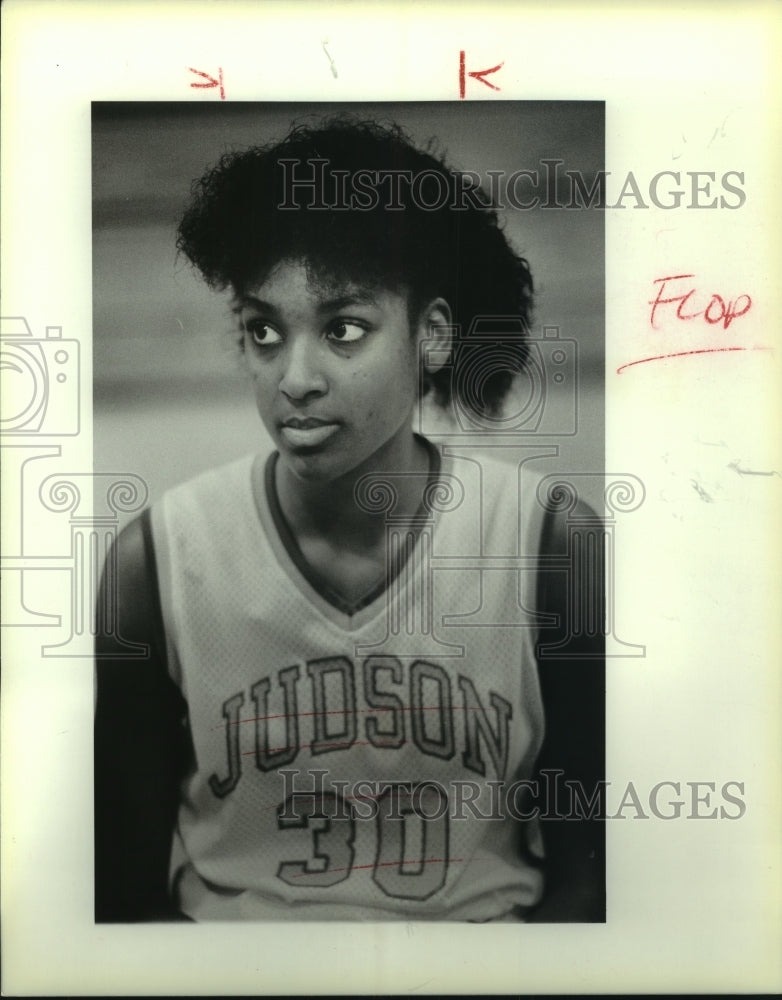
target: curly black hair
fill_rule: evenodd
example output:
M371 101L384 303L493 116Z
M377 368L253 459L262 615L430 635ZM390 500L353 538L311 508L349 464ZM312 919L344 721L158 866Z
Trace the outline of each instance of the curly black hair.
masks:
M514 252L500 227L497 213L485 192L466 175L447 166L442 156L416 148L401 127L342 115L309 124L296 124L282 142L226 154L193 185L191 201L179 225L177 247L193 264L211 287L241 294L250 284L260 282L280 260L303 259L312 276L407 291L411 319L433 297L447 300L459 330L451 364L428 376L424 391L431 389L439 405L448 405L454 394L476 413L496 415L515 375L526 362L533 284L528 262Z

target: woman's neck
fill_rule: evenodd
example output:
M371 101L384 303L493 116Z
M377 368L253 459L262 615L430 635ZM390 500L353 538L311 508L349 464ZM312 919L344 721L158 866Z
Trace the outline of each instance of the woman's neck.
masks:
M429 448L424 440L411 434L409 441L393 442L391 446L380 450L348 474L330 482L302 480L281 460L277 460L275 480L278 502L288 524L297 540L317 537L343 548L363 549L378 544L385 536L387 509L373 511L371 487L366 491L368 503L360 505L356 497L356 485L362 477L375 474L380 492L384 478L388 479L396 496L393 516L402 518L414 516L421 506L425 483L431 464Z

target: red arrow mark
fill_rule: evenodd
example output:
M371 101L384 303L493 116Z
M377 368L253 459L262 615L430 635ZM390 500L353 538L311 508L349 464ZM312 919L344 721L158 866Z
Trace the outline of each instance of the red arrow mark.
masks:
M190 82L190 88L199 88L210 89L215 87L219 88L221 99L225 99L225 93L223 83L223 78L222 67L218 68L218 77L217 79L209 74L188 66L188 70L207 81L206 83Z
M460 99L465 99L466 81L466 76L476 79L493 90L499 91L500 88L484 78L488 75L496 72L505 64L502 62L493 67L478 71L466 71L465 58L465 50L460 50L459 77L459 87Z

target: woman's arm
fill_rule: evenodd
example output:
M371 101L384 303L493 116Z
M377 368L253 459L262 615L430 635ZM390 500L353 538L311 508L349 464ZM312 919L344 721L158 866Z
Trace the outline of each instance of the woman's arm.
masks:
M552 796L540 796L542 830L546 853L546 892L541 903L528 919L541 922L601 922L605 920L605 828L603 823L605 763L605 723L604 558L601 519L581 502L570 516L576 528L568 541L568 516L563 512L547 513L542 542L542 555L561 557L568 553L568 544L579 547L583 558L588 548L593 552L592 562L582 559L578 598L571 593L567 573L543 567L539 575L538 610L556 616L559 626L541 629L539 645L539 672L545 716L546 733L538 764L539 788L558 786L556 806ZM578 599L580 607L596 609L600 627L591 635L581 632L571 645L567 659L547 659L542 645L554 643L567 636L568 623L573 620L573 610L567 604ZM575 783L581 794L580 806L571 788L564 785L565 781ZM591 800L596 814L589 817Z
M185 700L168 674L157 580L148 511L122 530L115 547L119 588L112 587L111 572L105 567L98 598L96 654L97 697L94 734L95 816L95 922L122 922L181 918L170 902L167 885L169 861L181 781L189 758ZM131 658L117 637L117 631L123 640L148 645L148 656ZM109 603L114 599L119 604L114 615Z

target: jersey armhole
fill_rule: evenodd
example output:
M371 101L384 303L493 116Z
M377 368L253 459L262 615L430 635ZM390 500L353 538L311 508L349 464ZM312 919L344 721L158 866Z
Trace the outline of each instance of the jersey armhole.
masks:
M170 569L170 553L167 533L165 529L165 515L161 505L149 508L143 512L142 529L152 605L153 629L169 675L176 685L182 690L182 674L175 641L175 622Z
M551 506L542 504L538 497L534 512L530 525L530 546L537 559L537 568L535 581L532 589L533 607L537 625L533 630L533 647L535 651L535 659L539 666L538 646L542 639L549 624L551 613L550 604L551 600L550 587L552 568L552 559L563 555L566 549L566 529L563 512ZM534 486L539 487L539 477Z
M159 558L160 541L153 525L153 509L147 508L123 528L114 542L106 559L102 572L96 606L95 689L97 698L97 666L100 661L155 662L161 674L171 679L177 688L181 688L175 644L172 640L163 607L166 602L161 592L167 578L165 572L162 585L159 571L166 566L166 561Z
M557 590L557 580L563 571L552 567L553 562L568 556L569 546L568 511L546 506L543 512L539 527L538 574L535 590L535 610L538 616L550 616L552 612L552 589ZM577 506L577 521L588 527L603 522L589 505L579 499ZM541 640L541 629L539 626L536 636L536 649ZM600 573L600 579L595 583L604 587L604 575ZM557 601L568 594L566 589L564 594L557 595ZM556 612L562 612L562 608L558 606Z
M94 744L95 915L96 923L170 919L172 909L167 884L173 832L176 822L180 784L191 765L192 755L187 725L187 706L180 689L170 675L157 572L158 560L151 525L151 514L148 508L124 527L108 556L102 580L97 616Z

